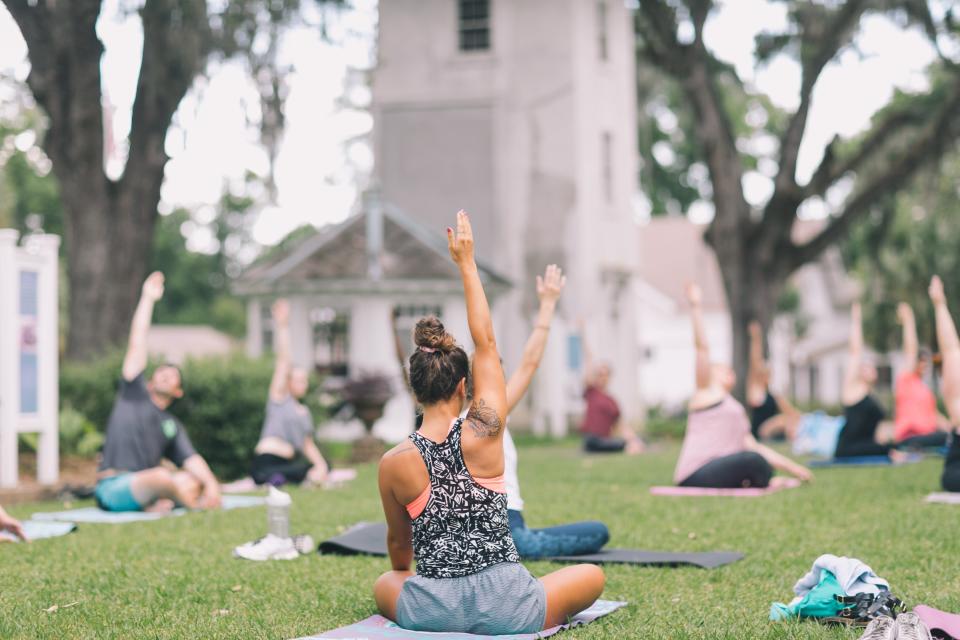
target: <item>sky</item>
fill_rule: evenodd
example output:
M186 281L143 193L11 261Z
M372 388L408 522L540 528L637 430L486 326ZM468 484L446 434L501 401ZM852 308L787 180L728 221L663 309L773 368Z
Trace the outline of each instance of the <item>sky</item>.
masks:
M253 230L255 240L270 245L304 222L319 225L347 218L374 160L368 144L354 141L369 133L373 124L368 113L339 106L351 69L365 69L373 65L376 30L376 0L352 0L353 8L330 17L330 41L323 41L312 27L294 27L283 40L281 59L295 68L289 79L290 94L286 104L287 126L276 167L277 203L264 208ZM259 116L259 99L241 64L229 63L212 70L209 79L197 84L181 105L167 139L168 164L162 194L161 213L181 205L209 216L226 183L240 183L248 170L264 174L268 162L251 125ZM866 19L855 51L846 52L825 70L816 89L797 171L802 180L812 173L826 144L836 135L851 136L867 128L872 114L887 102L897 88L916 91L927 86L923 70L935 57L935 50L919 30L906 31L885 18ZM786 24L785 6L765 0L726 0L709 20L704 39L717 56L733 64L747 83L770 96L774 104L792 111L797 105L800 80L799 65L783 57L757 69L753 56L753 37L763 29L776 30ZM105 90L114 108L113 125L119 140L127 134L143 39L138 19L119 15L116 0L105 0L98 31L106 50L102 64ZM0 4L0 71L24 79L29 71L25 45L12 18ZM745 176L745 195L752 204L762 204L773 188L762 169ZM804 213L813 217L824 215L844 197L843 186L824 203L810 203ZM191 248L204 249L211 242L202 229L190 237ZM701 201L690 213L694 219L709 220L712 208ZM122 158L116 158L106 169L116 175L122 170ZM361 101L368 98L362 87L352 96Z

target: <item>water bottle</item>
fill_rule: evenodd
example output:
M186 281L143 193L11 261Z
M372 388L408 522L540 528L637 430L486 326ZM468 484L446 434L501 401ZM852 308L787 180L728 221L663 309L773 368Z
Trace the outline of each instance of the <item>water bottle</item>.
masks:
M267 515L268 533L283 539L289 538L289 513L292 500L289 494L271 486L266 500L267 510Z

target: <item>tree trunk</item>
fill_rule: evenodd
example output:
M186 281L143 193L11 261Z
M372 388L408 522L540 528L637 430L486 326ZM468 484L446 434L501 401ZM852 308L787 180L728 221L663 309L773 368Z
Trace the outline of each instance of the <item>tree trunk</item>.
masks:
M210 33L205 0L147 0L140 10L144 37L139 79L132 112L128 159L122 179L112 182L104 173L104 136L100 68L103 47L95 31L102 0L30 3L23 0L4 0L27 42L31 68L27 81L34 97L50 119L43 145L59 183L65 214L65 252L67 256L70 301L67 355L86 359L124 341L149 260L166 157L163 143L173 115L197 75L202 71L210 48Z
M706 239L713 249L718 261L727 301L731 324L732 346L732 365L737 375L737 382L733 393L740 401L745 399L746 380L749 367L749 322L757 320L765 330L769 328L775 314L776 301L783 289L788 274L774 261L769 259L768 241L764 243L751 229L741 230L730 224L733 216L718 216L708 231Z
M131 314L137 302L151 252L162 168L152 176L139 175L138 179L156 183L158 188L149 191L106 189L101 197L91 197L90 188L79 194L62 187L62 192L66 213L66 244L73 249L67 253L69 293L68 357L82 359L92 357L122 342L128 333Z

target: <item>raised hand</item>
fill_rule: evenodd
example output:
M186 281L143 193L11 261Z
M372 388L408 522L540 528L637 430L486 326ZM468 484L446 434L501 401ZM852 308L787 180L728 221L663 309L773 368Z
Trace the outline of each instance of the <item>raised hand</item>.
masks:
M468 214L461 209L457 214L457 227L455 232L451 227L447 227L448 247L452 260L460 266L468 265L474 262L474 240Z
M145 281L142 288L142 298L154 302L158 301L162 298L164 291L164 277L163 273L159 271L155 271L148 276Z
M289 303L286 299L278 299L273 305L271 311L274 322L278 325L284 326L288 325L290 308Z
M700 286L695 283L688 283L686 287L686 295L691 306L700 306L702 299L702 292Z
M897 316L898 322L902 325L912 321L914 317L912 309L909 304L902 302L897 305Z
M946 298L942 281L938 275L934 275L929 286L929 295L934 305L946 303Z
M557 302L566 283L566 278L563 274L561 268L554 264L547 266L544 276L537 276L536 283L538 299L542 302Z

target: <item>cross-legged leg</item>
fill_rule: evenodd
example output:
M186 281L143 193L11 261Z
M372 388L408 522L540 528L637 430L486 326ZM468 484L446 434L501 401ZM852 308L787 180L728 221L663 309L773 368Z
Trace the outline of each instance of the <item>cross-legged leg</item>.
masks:
M602 594L605 583L605 577L601 567L589 564L581 564L563 568L540 578L546 592L547 608L544 629L566 623L568 619L591 606Z
M397 602L405 581L414 574L410 571L394 571L383 573L377 580L374 585L374 595L376 603L381 614L385 617L396 622L397 610Z
M183 471L173 472L161 466L134 473L130 486L131 492L135 500L145 509L162 499L167 499L189 508L195 508L201 489L200 484L193 475Z

